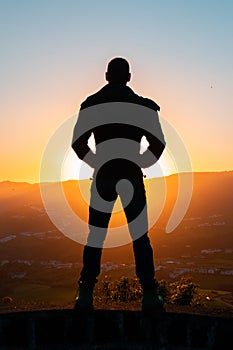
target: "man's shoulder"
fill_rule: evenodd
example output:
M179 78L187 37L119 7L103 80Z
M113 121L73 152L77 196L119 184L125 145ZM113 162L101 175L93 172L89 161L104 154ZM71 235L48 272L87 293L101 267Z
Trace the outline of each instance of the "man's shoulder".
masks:
M81 104L80 108L83 109L90 107L96 104L102 103L102 97L100 93L101 90L87 97Z
M143 106L147 107L156 111L160 111L160 107L156 102L149 98L143 97L135 94L136 96L137 103Z
M126 86L120 96L114 96L114 91L111 91L111 89L109 85L105 85L105 86L95 93L87 97L86 100L81 103L81 109L84 109L92 106L98 104L109 102L117 102L115 101L134 103L147 107L156 111L160 111L160 106L154 101L151 99L140 96L133 91L130 87Z

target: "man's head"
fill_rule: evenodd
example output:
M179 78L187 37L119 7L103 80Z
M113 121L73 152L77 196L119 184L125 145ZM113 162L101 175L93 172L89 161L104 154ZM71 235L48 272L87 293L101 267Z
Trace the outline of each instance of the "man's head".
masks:
M129 71L129 64L126 59L119 57L117 57L113 59L108 63L107 71L105 75L106 76L106 80L110 83L113 83L126 84L129 80L130 82L131 74Z

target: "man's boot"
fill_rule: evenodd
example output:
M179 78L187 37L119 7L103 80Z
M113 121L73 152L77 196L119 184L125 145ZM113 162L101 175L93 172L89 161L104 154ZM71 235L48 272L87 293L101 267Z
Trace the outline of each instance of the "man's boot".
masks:
M78 296L75 303L74 310L78 311L78 310L82 311L86 311L88 312L93 310L93 289L87 288L79 287Z
M143 289L142 300L142 311L145 312L165 312L164 305L163 307L164 302L163 299L158 293L156 288L152 288L154 289Z

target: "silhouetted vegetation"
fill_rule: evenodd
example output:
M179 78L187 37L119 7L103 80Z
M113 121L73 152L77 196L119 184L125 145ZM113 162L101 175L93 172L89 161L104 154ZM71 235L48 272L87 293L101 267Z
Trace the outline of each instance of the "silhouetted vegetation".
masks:
M111 277L105 275L105 278L100 282L97 290L96 297L100 302L125 302L127 303L136 301L140 302L142 295L142 290L137 278L130 278L123 276L118 280L111 280ZM189 277L183 277L179 280L171 283L164 280L159 282L158 292L162 297L166 303L170 304L187 305L198 304L200 300L200 296L198 294L198 285L193 282L192 278L188 276Z

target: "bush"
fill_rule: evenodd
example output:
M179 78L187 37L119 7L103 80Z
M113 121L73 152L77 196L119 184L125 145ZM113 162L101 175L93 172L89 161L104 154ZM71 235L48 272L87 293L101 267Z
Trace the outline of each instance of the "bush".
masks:
M142 293L141 287L137 278L130 278L123 276L118 280L111 281L111 277L106 276L100 283L100 285L97 291L99 302L124 302L126 303L134 301L139 302L141 301ZM160 281L158 287L158 293L163 299L166 303L171 303L181 305L187 305L194 304L197 299L198 301L197 294L198 285L193 282L191 277L182 277L181 279L175 282L169 283L164 280Z
M98 289L98 298L102 300L100 301L107 302L111 301L118 302L125 302L136 301L140 300L142 292L139 284L137 279L135 278L130 279L126 277L123 276L118 280L111 281L111 277L105 276L104 281L103 279L100 283L100 287Z
M126 302L139 300L141 297L142 292L137 280L136 279L132 279L130 280L129 278L122 276L119 281L116 281L113 285L113 291L112 296L114 301Z
M194 302L197 291L198 285L193 282L191 277L183 277L177 282L171 283L170 286L171 294L170 298L170 302L175 304L182 305L190 305Z
M169 302L170 296L169 286L167 282L168 281L162 280L160 282L159 280L158 290L158 294L163 298L164 302Z

